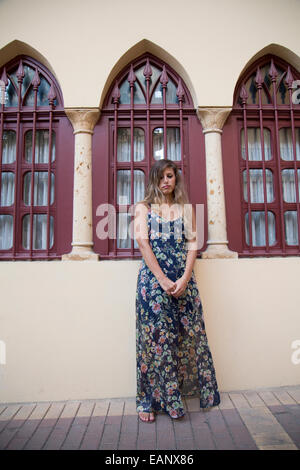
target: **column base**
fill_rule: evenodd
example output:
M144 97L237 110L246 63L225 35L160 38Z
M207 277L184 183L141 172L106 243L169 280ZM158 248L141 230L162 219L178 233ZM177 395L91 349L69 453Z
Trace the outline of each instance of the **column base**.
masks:
M230 250L226 244L213 244L208 246L207 250L202 253L201 258L204 259L225 258L238 258L238 253Z
M92 250L85 247L74 247L70 253L62 255L62 261L82 261L86 260L97 261L99 260L100 256L92 251Z

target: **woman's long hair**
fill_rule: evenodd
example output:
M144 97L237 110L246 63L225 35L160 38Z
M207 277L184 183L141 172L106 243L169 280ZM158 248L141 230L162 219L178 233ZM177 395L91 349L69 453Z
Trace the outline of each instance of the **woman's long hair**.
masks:
M181 174L176 165L172 160L166 159L161 159L156 162L150 169L149 179L144 198L141 202L149 206L152 204L161 204L165 203L165 197L163 193L159 188L160 180L163 175L164 170L167 168L171 168L174 170L176 183L173 194L173 203L181 205L188 204L189 202L187 194Z

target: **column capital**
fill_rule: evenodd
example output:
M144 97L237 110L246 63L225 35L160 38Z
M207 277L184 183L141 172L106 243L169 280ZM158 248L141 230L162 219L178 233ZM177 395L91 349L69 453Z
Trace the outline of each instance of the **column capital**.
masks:
M231 107L197 107L197 115L202 125L204 133L212 132L216 132L221 133L226 120L230 113L232 109Z
M100 110L97 108L65 108L66 114L70 121L72 125L74 130L74 134L83 133L88 133L93 134L94 128L100 116Z

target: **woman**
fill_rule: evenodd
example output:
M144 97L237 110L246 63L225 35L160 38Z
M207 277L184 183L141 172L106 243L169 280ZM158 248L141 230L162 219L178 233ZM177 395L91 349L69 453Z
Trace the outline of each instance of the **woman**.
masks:
M201 302L193 270L194 263L197 255L195 214L192 210L192 217L188 218L185 209L190 207L177 166L170 160L159 160L151 167L145 198L136 206L135 217L135 236L143 258L138 275L136 297L137 357L137 410L142 421L151 422L155 421L155 412L163 411L173 418L184 417L182 395L200 395L200 407L206 408L220 404L220 400L213 362L206 335Z

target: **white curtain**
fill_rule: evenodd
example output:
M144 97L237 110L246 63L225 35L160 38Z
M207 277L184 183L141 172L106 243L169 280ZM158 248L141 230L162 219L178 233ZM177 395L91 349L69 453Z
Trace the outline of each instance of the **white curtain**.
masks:
M9 172L3 171L1 175L1 207L11 206L14 202L15 180L14 172ZM2 148L2 164L11 164L15 162L16 158L16 134L14 131L7 130L3 131ZM13 215L0 215L0 249L7 250L11 248L13 243Z
M292 129L287 127L279 129L280 149L280 155L283 160L292 161L294 160L294 156L292 138ZM296 156L296 160L300 160L300 128L295 128L295 140Z
M7 250L11 248L13 243L13 216L11 215L0 215L0 249L3 250Z
M181 150L180 129L177 127L167 127L167 158L173 161L181 161ZM164 128L156 128L153 132L153 155L155 160L159 160L164 158Z
M49 151L49 130L36 130L35 149L35 163L48 163ZM31 130L25 133L25 160L28 162L32 162L32 151L33 131ZM55 157L55 134L52 130L51 161L54 161Z
M251 203L263 203L264 201L263 169L249 169L250 183L250 199ZM265 173L266 187L267 202L271 202L274 200L273 181L273 174L270 170L266 169ZM244 193L244 198L246 202L248 201L247 186L247 171L245 170L243 171Z
M299 241L298 240L298 230L297 215L297 211L287 211L284 213L285 229L285 233L286 243L289 245L298 245Z
M295 203L296 201L296 182L295 173L294 169L284 169L281 173L282 177L283 195L283 200L286 202L291 203ZM298 168L297 172L298 178L298 200L300 200L300 171Z
M5 164L13 163L15 161L16 157L16 135L15 131L9 131L4 131L3 133L2 154L2 163Z
M139 201L144 198L145 182L145 176L143 171L139 170L134 170L134 179L133 183L134 195L134 201L131 201L131 170L117 170L117 203L121 205L130 205ZM117 160L120 162L131 162L131 128L118 128L117 155ZM126 213L119 213L117 221L117 248L131 248L131 240L129 232L129 225L132 220L131 216ZM142 161L145 156L145 139L144 130L139 128L134 128L134 161ZM134 241L134 246L137 247L136 241Z
M46 243L47 241L47 214L33 214L33 249L47 249ZM23 238L22 236L23 244L24 249L30 249L30 214L23 216ZM50 216L50 244L49 248L53 247L53 216Z
M180 133L180 129L176 127L177 128L167 128L167 155L170 160L176 161L180 161L181 159L181 148Z
M248 161L263 161L262 154L262 146L261 141L260 128L247 127L248 147ZM265 128L263 129L264 143L264 156L266 161L271 159L271 143L270 141L271 137L269 129ZM245 136L244 129L242 129L241 134L241 142L242 158L246 160L246 155Z
M120 162L130 162L131 158L131 138L130 136L131 132L131 128L118 128L117 151L117 160ZM134 128L134 161L142 161L145 156L145 141L144 130L139 128Z
M48 172L34 172L34 206L48 206ZM27 172L24 177L24 202L27 206L31 204L31 172ZM51 173L50 194L50 204L52 204L54 200L54 175L55 174Z
M131 205L131 174L130 170L119 170L117 174L117 198L118 204ZM117 244L118 248L131 248L131 240L129 232L129 225L132 220L131 216L126 213L119 213L118 216L118 237ZM143 171L139 170L134 170L134 204L143 199L144 195L145 187L145 176ZM134 241L134 246L137 247L138 246L136 241Z
M1 207L13 205L14 201L14 173L12 172L2 172L1 177Z
M252 231L252 246L266 246L266 239L265 216L265 211L251 211ZM268 211L268 219L269 241L270 247L276 243L275 224L275 217L272 212ZM249 234L249 218L248 213L246 213L245 220L246 242L249 246L250 241Z

